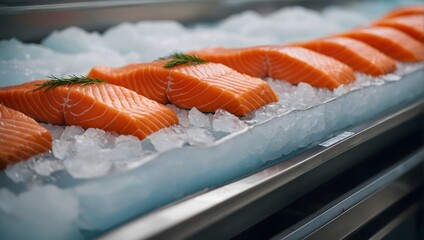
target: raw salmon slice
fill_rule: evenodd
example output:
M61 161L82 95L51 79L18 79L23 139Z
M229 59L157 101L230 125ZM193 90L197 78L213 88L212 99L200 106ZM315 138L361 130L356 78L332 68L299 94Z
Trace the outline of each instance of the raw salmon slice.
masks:
M216 48L200 50L192 53L208 60L226 64L237 71L257 77L262 77L267 76L272 78L285 80L294 84L301 82L306 82L316 87L335 88L342 84L348 83L354 80L355 76L353 70L344 64L334 59L307 49L299 47L271 46L261 46L249 48L231 49Z
M142 139L154 132L178 123L178 119L173 110L125 88L110 84L100 84L61 86L46 91L42 90L33 92L31 90L36 88L35 84L39 84L44 81L35 81L20 85L0 88L0 102L9 107L18 110L39 121L63 125L76 125L86 128L99 128L108 131L114 131L120 134L130 134Z
M50 150L52 146L52 138L50 132L31 118L22 113L6 107L0 103L0 169L5 168L8 164L27 159L33 156Z
M178 107L188 109L195 107L201 111L206 112L214 112L219 109L223 109L236 115L242 116L268 103L278 101L277 96L268 84L263 80L239 73L221 64L213 63L207 63L196 65L181 65L168 69L163 67L167 61L157 61L152 63L134 64L119 68L106 67L104 66L94 67L89 74L89 77L99 79L131 89L149 98L162 103L170 102Z
M377 26L382 26L394 28L399 30L409 35L415 39L422 43L424 42L424 14L420 14L422 15L403 16L394 18L384 19L383 19L373 24Z
M353 69L373 76L376 76L389 73L396 69L396 65L394 60L372 47L360 41L344 37L335 37L331 38L327 38L308 42L294 44L320 53L336 59L346 64Z
M269 76L275 79L283 79L295 84L302 82L306 82L314 86L328 88L335 88L343 84L349 83L355 80L355 76L353 70L346 65L334 59L307 49L299 47L280 47L276 48L271 48L268 52L269 72Z
M405 62L413 62L422 61L424 58L424 45L408 35L396 29L391 28L387 27L381 27L378 26L374 27L369 27L356 29L350 32L344 33L340 35L343 36L356 39L366 43L379 50L385 54L397 60Z
M267 55L266 53L268 48L267 45L263 47L237 48L233 49L227 48L208 48L197 51L189 52L188 54L198 55L202 58L212 62L219 63L223 64L241 73L256 77L263 78L268 76ZM250 61L246 61L247 58Z
M386 14L383 18L390 18L402 16L415 15L424 14L424 6L416 5L418 6L409 6L395 9Z

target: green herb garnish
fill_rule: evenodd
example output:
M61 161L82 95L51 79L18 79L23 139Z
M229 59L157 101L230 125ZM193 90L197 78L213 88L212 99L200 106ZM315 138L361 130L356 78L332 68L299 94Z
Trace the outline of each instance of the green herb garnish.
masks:
M47 81L40 84L36 84L37 88L33 89L32 92L39 91L37 90L45 89L44 91L55 88L62 85L67 85L78 84L85 85L97 83L104 83L105 81L98 79L94 79L83 76L70 75L69 77L61 78L56 77L52 75L47 78L51 79Z
M175 52L175 53L168 55L169 56L159 58L158 60L169 60L164 66L164 68L171 68L176 66L185 64L194 65L200 64L208 62L208 61L197 56L193 55L185 54L181 52Z

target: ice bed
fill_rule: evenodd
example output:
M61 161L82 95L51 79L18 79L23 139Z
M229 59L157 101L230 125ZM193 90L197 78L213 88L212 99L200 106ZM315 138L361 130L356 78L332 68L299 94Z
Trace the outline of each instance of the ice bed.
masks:
M143 141L94 129L44 125L53 132L54 143L52 152L9 167L0 174L0 233L10 239L80 239L98 237L105 239L170 239L265 238L286 239L338 237L383 236L395 229L403 220L413 218L422 208L423 167L424 62L411 64L397 63L397 72L375 78L358 73L355 83L332 90L317 89L307 84L292 85L286 82L265 78L282 99L277 103L267 105L241 119L226 113L205 114L195 110L182 110L173 106L180 120L180 125L154 134ZM315 8L287 7L285 1L269 1L260 8L252 3L224 3L220 1L209 1L209 8L231 10L231 15L205 15L211 18L171 16L186 24L173 21L141 21L137 23L123 23L99 33L72 27L46 34L52 30L3 32L0 44L0 86L16 84L50 75L86 74L92 66L102 64L117 66L139 61L150 61L176 50L184 51L217 45L232 47L282 43L317 38L367 23L392 8L401 5L400 1L347 2L345 6L321 5L316 1L296 2ZM50 5L52 13L46 12L41 5L7 6L0 11L1 23L21 24L29 19L39 19L43 23L59 12L91 17L105 11L119 13L122 21L134 21L132 12L152 9L163 15L164 3L133 2L117 6L111 1L96 3L88 1L85 6L68 3ZM70 23L65 21L61 24L82 26L89 30L98 29L117 24L110 22L102 27L99 22L86 25L87 21ZM183 9L190 5L198 15L205 7L198 3L172 3L172 9ZM255 7L262 12L241 11ZM40 40L35 45L21 41ZM53 29L65 27L52 24Z

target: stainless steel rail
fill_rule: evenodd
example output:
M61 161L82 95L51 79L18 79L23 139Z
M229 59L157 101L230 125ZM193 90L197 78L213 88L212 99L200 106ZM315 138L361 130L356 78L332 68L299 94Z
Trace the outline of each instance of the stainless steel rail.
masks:
M398 179L397 173L405 173L401 164L388 173L390 175L382 176L377 181L384 179L395 181L394 183L378 191L365 199L361 201L355 202L355 205L343 212L316 231L305 238L306 239L326 239L330 236L335 239L344 239L357 230L366 224L378 215L420 186L419 176L414 176L412 173L403 177ZM419 153L406 161L405 164L416 164L424 161L424 147ZM361 193L351 195L349 198L355 198L361 195ZM296 237L290 237L288 238L281 238L284 239L300 239ZM372 186L375 183L371 182L365 189ZM337 207L342 207L339 211L343 209L343 204L341 204ZM409 171L411 169L407 167Z
M102 239L180 239L189 237L208 226L215 223L266 195L302 176L352 148L369 140L415 117L424 112L424 99L378 119L355 127L349 130L353 135L338 142L328 147L318 146L313 148L290 159L238 181L169 206L142 217L120 227L99 238ZM420 158L413 161L423 161L422 152ZM394 171L398 174L402 167ZM382 181L380 187L386 183Z
M409 207L397 216L395 218L382 228L369 238L369 240L378 240L383 238L384 237L408 218L418 211L423 204L422 202L417 202Z
M406 176L402 176L424 162L424 146L422 148L402 161L345 194L327 207L306 221L294 226L285 232L274 237L273 240L280 239L288 240L291 239L324 239L329 236L335 239L341 239L346 237L351 233L363 226L373 218L395 203L415 189L421 184L419 176L414 176L413 172Z

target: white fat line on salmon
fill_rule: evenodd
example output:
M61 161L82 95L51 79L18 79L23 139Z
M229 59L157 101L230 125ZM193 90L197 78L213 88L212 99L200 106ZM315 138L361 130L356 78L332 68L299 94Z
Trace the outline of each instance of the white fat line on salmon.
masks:
M67 94L65 98L63 98L63 103L61 104L63 108L71 106L69 104L70 100L70 96L71 92L68 88Z
M203 104L205 105L198 106L196 107L200 109L209 105L213 103L214 103L219 100L224 93L223 90L220 95L216 97L213 101ZM221 109L230 102L226 102L225 104L220 106Z
M126 131L131 124L134 120L133 118L131 121L127 121L127 125L122 128L121 131L122 132L126 132Z
M12 129L10 129L6 128L2 131L9 132L9 136L6 136L10 139L11 138L17 140L16 142L21 143L20 146L28 146L29 142L30 143L34 146L37 146L41 148L45 148L46 147L37 142L32 142L34 141L29 140L32 136L31 134L24 132L19 132L20 134L20 136L24 136L28 137L27 139L23 138L22 138L18 136L12 135L17 132L16 131Z
M269 47L265 52L265 64L264 68L266 69L264 69L267 74L267 76L271 76L272 68L271 63L270 65L269 54Z
M104 112L101 114L95 117L88 119L83 120L78 122L78 123L82 123L91 121L99 119L103 117L108 111L108 110L109 109L105 108ZM70 113L73 115L71 116L75 116L71 110ZM65 117L65 121L66 123L66 119Z
M115 122L119 115L120 114L115 114L114 118L110 120L109 121L106 125L101 128L106 129L114 122Z
M75 117L79 117L85 114L91 110L95 105L96 104L94 100L90 107L87 108L82 112L78 114L71 111L72 115ZM82 97L80 102L79 100L79 102L74 104L73 106L78 105L81 101L82 103L83 98Z
M165 90L166 95L167 99L167 102L170 102L170 98L169 93L171 86L171 81L173 81L173 79L171 75L172 73L172 69L171 71L170 69L169 74L166 79L167 81L167 86Z

